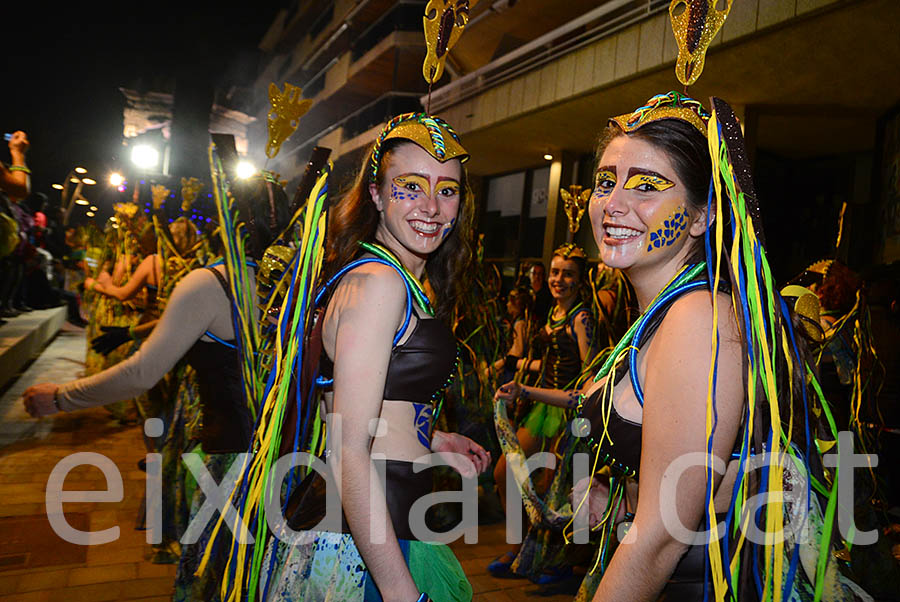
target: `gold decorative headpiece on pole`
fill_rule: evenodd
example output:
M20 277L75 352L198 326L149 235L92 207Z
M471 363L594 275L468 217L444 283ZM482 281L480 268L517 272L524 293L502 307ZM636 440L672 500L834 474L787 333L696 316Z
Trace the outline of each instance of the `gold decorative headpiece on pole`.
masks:
M583 187L579 185L570 185L568 190L564 189L560 189L560 195L563 200L565 213L568 219L568 225L567 242L573 242L575 234L578 232L583 215L586 208L592 192L590 189L582 189Z
M700 76L704 67L706 50L721 28L730 10L733 0L725 0L725 7L723 11L716 8L717 2L708 0L672 0L669 8L670 18L678 49L678 54L675 71L680 82L685 86L693 84Z
M118 218L133 218L138 210L137 204L130 202L121 202L115 204L113 208Z
M469 18L469 11L479 0L429 0L426 6L423 21L427 52L423 65L423 76L429 86L429 105L432 85L442 76L445 62L449 52L462 34ZM430 105L426 106L426 113L430 113Z
M199 192L203 187L203 183L195 177L186 178L182 176L181 181L182 202L181 206L182 212L187 212L197 197Z
M151 186L152 196L152 205L154 210L159 210L165 202L166 198L170 195L171 191L163 185L160 184Z
M268 117L268 140L265 151L266 156L270 159L277 155L283 142L295 132L299 124L299 120L309 109L312 103L311 99L302 99L302 88L286 83L283 92L274 83L270 83L269 90L270 109Z

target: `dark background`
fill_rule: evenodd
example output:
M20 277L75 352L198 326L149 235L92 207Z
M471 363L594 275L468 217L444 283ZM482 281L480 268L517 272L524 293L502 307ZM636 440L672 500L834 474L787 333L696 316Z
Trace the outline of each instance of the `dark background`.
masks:
M53 9L38 2L26 3L26 7L5 5L2 16L0 87L0 132L26 131L31 144L27 160L32 172L32 188L58 201L59 192L50 188L77 165L86 167L90 175L102 185L110 172L126 162L122 139L124 98L119 87L150 91L176 91L175 111L204 120L216 86L250 85L255 77L260 53L256 47L279 8L278 2L232 7L224 3L195 7L151 3L105 4L98 7ZM205 122L198 122L186 131L173 125L173 139L180 135L205 137ZM0 157L6 163L10 158L4 142ZM205 153L199 159L200 170L206 162ZM191 152L187 163L196 163Z

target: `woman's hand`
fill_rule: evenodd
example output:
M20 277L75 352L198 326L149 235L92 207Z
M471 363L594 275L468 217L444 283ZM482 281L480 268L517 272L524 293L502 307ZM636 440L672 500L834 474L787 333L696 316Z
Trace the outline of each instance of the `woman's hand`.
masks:
M97 280L92 277L87 277L84 282L84 287L86 291L92 291L94 286L97 282Z
M41 383L30 387L23 393L23 403L26 411L33 417L40 417L55 414L58 410L55 399L59 386L53 383Z
M467 437L456 433L450 433L439 431L435 431L432 438L431 451L439 454L447 463L464 477L469 478L474 477L488 469L491 463L490 453L486 451L483 447Z
M494 396L495 400L511 401L515 402L524 392L524 387L520 384L514 381L511 381L499 387Z
M604 479L596 477L585 477L575 484L570 495L570 501L576 514L581 517L587 512L589 526L592 528L600 524L606 509L609 499L609 487ZM624 519L625 513L625 504L620 504L617 515L611 519L617 523Z

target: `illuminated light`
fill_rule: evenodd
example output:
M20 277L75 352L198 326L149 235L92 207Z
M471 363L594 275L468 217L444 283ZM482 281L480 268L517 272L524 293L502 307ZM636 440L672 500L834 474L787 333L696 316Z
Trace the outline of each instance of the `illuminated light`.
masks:
M113 222L117 222L118 220L116 216L113 216L108 219Z
M112 226L114 229L118 229L118 224L114 223L113 222Z
M95 215L95 213L91 211L87 211L86 214L87 217L94 217Z
M543 155L543 158L548 161L552 161L553 159L553 155L548 153L547 153Z
M87 170L85 168L81 167L76 167L74 170L75 172L79 174L83 174L87 173Z
M58 190L63 190L64 188L64 186L60 184L56 183L51 185L52 188Z
M83 178L82 180L84 184L89 185L95 185L96 183L96 181L90 178Z
M247 179L251 177L255 174L257 170L253 164L247 161L239 161L236 167L236 174L238 178L243 179Z
M120 185L117 189L119 192L123 192L126 190L126 186L123 184L124 185Z
M118 187L124 183L125 179L121 174L115 172L109 175L109 182L111 186Z
M80 198L75 201L76 204L86 206L90 204L87 200L83 198Z
M134 146L131 153L131 159L134 164L140 168L144 169L148 169L156 167L159 161L159 153L156 149L148 145L143 144Z
M91 205L90 210L96 212L98 211L98 207L94 206L92 206Z
M79 183L80 181L79 179L75 177L72 177L68 180L72 183Z

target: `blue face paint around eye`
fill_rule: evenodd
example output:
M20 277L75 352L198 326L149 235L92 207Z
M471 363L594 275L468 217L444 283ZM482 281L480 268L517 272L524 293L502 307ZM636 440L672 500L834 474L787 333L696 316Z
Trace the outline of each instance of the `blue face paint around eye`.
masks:
M662 226L655 231L650 233L649 242L647 252L657 249L670 246L678 239L687 226L687 213L686 208L681 208L664 220Z
M391 202L398 202L406 200L413 198L411 193L405 189L397 186L398 185L391 183Z

